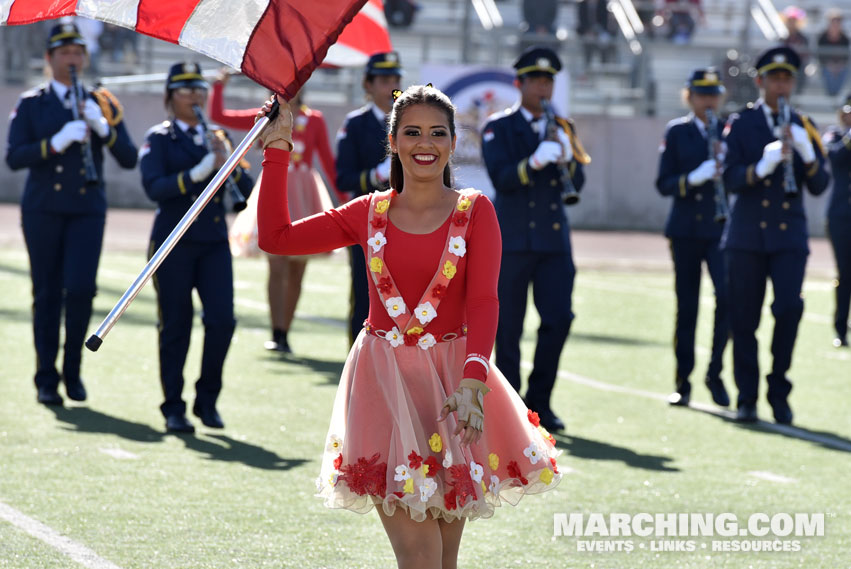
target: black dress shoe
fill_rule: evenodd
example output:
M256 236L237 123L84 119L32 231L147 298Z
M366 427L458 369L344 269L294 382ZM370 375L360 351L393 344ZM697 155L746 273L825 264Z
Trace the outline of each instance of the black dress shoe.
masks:
M720 378L713 378L707 377L705 383L711 394L713 400L718 406L726 407L730 405L730 400L724 384Z
M194 433L196 428L189 422L185 416L186 415L173 415L166 417L166 429L168 432L185 433Z
M56 388L38 387L37 401L42 404L50 406L59 406L63 405L63 400Z
M786 425L791 425L793 418L793 413L786 398L770 401L776 423Z
M193 414L200 418L202 423L206 426L212 428L220 429L224 428L224 423L215 408L201 408L197 405L193 407Z
M754 423L758 420L756 408L756 404L747 403L739 404L736 416L736 421L744 423Z
M77 378L76 380L72 380L64 379L66 393L69 398L75 401L85 401L87 397L87 393L81 378Z
M542 411L538 411L541 426L543 426L547 431L552 432L563 431L566 427L564 422L550 410L546 410Z

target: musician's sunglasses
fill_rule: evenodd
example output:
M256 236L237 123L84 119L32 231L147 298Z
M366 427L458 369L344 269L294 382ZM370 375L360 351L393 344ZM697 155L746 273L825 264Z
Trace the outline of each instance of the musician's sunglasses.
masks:
M177 95L184 96L189 96L195 94L207 94L207 89L203 87L179 87L174 90Z

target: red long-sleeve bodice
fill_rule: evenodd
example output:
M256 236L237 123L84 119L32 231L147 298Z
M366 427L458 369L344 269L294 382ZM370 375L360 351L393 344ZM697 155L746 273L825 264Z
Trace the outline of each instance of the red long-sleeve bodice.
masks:
M427 327L435 333L449 333L467 323L467 354L489 357L495 338L498 315L497 283L501 256L500 230L492 203L485 196L480 196L473 207L466 238L466 253L457 264L457 272L440 304L437 316ZM293 222L289 214L285 190L289 153L275 149L266 149L263 165L264 171L258 203L258 238L260 247L270 253L285 255L313 254L359 243L367 251L370 196L362 196L339 207ZM407 306L416 306L439 267L451 222L449 218L441 227L429 234L413 234L402 231L389 222L386 228L387 246L384 259ZM374 284L370 281L370 304L369 321L376 329L391 330L394 325ZM465 365L464 376L484 381L488 371L474 360Z

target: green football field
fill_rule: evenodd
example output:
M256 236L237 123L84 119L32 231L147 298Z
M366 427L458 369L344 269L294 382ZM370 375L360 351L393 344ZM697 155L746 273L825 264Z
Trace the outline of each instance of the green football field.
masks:
M158 408L160 402L153 288L146 287L95 354L85 354L84 373L90 401L53 410L35 403L28 264L23 250L7 246L0 252L0 569L378 568L396 566L377 515L327 510L313 494L336 385L348 347L345 324L349 280L346 260L339 255L311 260L291 343L298 357L284 360L262 350L267 328L264 259L235 260L238 327L228 358L219 409L227 427L221 432L200 427L195 436L167 435ZM830 568L851 567L851 351L831 349L832 285L826 278L809 278L805 285L806 305L791 372L796 427L780 428L772 424L770 408L761 400L758 413L768 422L743 427L716 411L696 374L692 409L669 408L664 399L672 387L673 276L665 270L580 270L574 295L577 316L563 358L553 406L567 422L567 434L557 436L563 480L556 490L498 510L493 518L467 524L459 567L496 569L519 567L639 568L643 567ZM634 524L639 514L701 514L734 516L742 527L757 513L780 520L806 513L824 517L824 535L808 537L770 532L764 537L704 535L645 536L555 535L554 521L573 515L608 520L611 514L625 514ZM142 253L109 252L102 258L93 330L142 267ZM712 287L704 282L698 338L698 371L705 370L711 331ZM185 396L192 403L191 385L199 370L202 329L196 317ZM763 540L799 551L724 552L718 548L744 546ZM524 361L531 361L538 316L530 309L523 341ZM767 302L759 338L765 367L772 323ZM724 379L735 399L727 349Z

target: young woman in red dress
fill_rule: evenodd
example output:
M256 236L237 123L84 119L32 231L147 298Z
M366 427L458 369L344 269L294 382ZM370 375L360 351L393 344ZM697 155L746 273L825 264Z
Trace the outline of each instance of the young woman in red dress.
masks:
M477 191L453 189L448 163L456 143L454 107L445 95L432 87L414 86L400 95L391 110L388 143L392 158L390 190L361 196L340 207L292 223L285 189L289 159L291 119L285 106L264 133L264 177L259 194L258 221L260 247L270 253L288 255L312 254L357 243L363 246L370 275L370 311L368 320L349 353L336 397L317 487L327 506L364 513L376 507L401 568L455 568L465 519L491 516L502 503L516 504L523 495L553 489L560 480L553 441L498 370L488 364L498 321L497 281L501 249L500 231L492 203Z
M300 219L332 207L329 193L314 167L314 157L318 157L326 178L335 193L335 164L328 138L326 124L321 112L310 108L302 102L302 94L300 91L288 104L295 114L293 134L294 149L291 154L288 178L288 202L293 219ZM292 351L288 342L288 334L301 292L301 287L308 258L304 256L290 256L268 255L269 273L267 284L267 292L273 338L264 344L267 349L287 353ZM258 109L232 110L224 109L223 92L230 75L224 71L214 84L209 98L208 107L211 120L226 127L247 131L252 128ZM258 187L262 180L258 177ZM256 207L256 202L248 204Z

